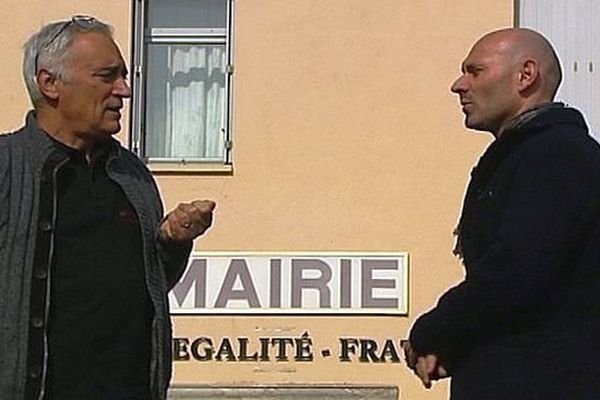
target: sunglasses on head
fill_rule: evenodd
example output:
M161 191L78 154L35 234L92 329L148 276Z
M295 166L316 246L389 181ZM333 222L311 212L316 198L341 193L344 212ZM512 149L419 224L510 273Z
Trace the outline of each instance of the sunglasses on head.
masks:
M94 17L82 15L74 15L70 20L63 23L63 24L51 38L51 39L46 42L42 48L42 50L49 48L57 39L69 26L74 25L83 28L87 28L94 24L97 21ZM35 58L35 70L37 74L38 69L38 65L39 51Z

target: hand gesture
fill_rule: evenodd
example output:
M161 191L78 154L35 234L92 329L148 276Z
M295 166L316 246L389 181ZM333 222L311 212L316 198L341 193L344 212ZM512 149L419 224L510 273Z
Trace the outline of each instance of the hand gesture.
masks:
M201 235L211 226L213 217L213 211L216 205L215 202L208 200L197 200L190 203L181 203L172 211L167 216L163 221L160 227L160 238L166 242L177 242L179 243L188 242Z

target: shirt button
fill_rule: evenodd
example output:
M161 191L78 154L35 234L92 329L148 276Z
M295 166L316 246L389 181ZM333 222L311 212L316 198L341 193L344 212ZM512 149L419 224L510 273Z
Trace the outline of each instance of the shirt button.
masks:
M47 273L46 269L42 268L38 268L34 270L34 276L37 280L38 279L42 280L47 278Z
M44 322L42 318L40 317L32 317L31 320L31 325L36 328L40 328L43 326Z
M29 373L29 376L34 379L36 379L40 377L40 373L39 369L31 369Z
M48 232L51 231L52 227L52 225L47 221L41 221L39 225L40 229L44 232Z

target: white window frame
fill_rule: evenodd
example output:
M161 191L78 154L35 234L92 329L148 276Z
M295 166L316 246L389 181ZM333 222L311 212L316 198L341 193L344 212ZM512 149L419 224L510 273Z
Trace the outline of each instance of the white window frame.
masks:
M156 170L161 170L160 165L166 166L167 171L171 167L178 168L196 165L221 165L230 166L232 162L232 113L233 49L233 22L234 0L227 0L226 21L226 28L147 28L147 9L149 0L133 0L133 21L132 82L131 116L130 121L130 149L147 163L156 166ZM145 153L145 127L146 91L145 87L147 46L156 43L173 44L216 44L225 45L226 56L225 99L224 125L221 131L224 136L224 154L220 159L205 158L174 157L166 158L148 158Z

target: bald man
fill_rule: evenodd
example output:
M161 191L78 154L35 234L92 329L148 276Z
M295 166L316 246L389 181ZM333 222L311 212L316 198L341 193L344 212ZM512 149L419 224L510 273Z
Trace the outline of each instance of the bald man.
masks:
M490 132L495 138L472 171L457 231L456 253L463 261L466 271L465 280L445 293L434 308L417 319L404 346L406 361L428 388L435 379L451 377L451 400L585 400L600 399L600 265L600 147L589 135L585 121L579 111L552 101L561 81L561 69L555 52L543 36L528 29L504 29L486 35L476 42L462 65L462 73L450 89L459 97L467 128Z

